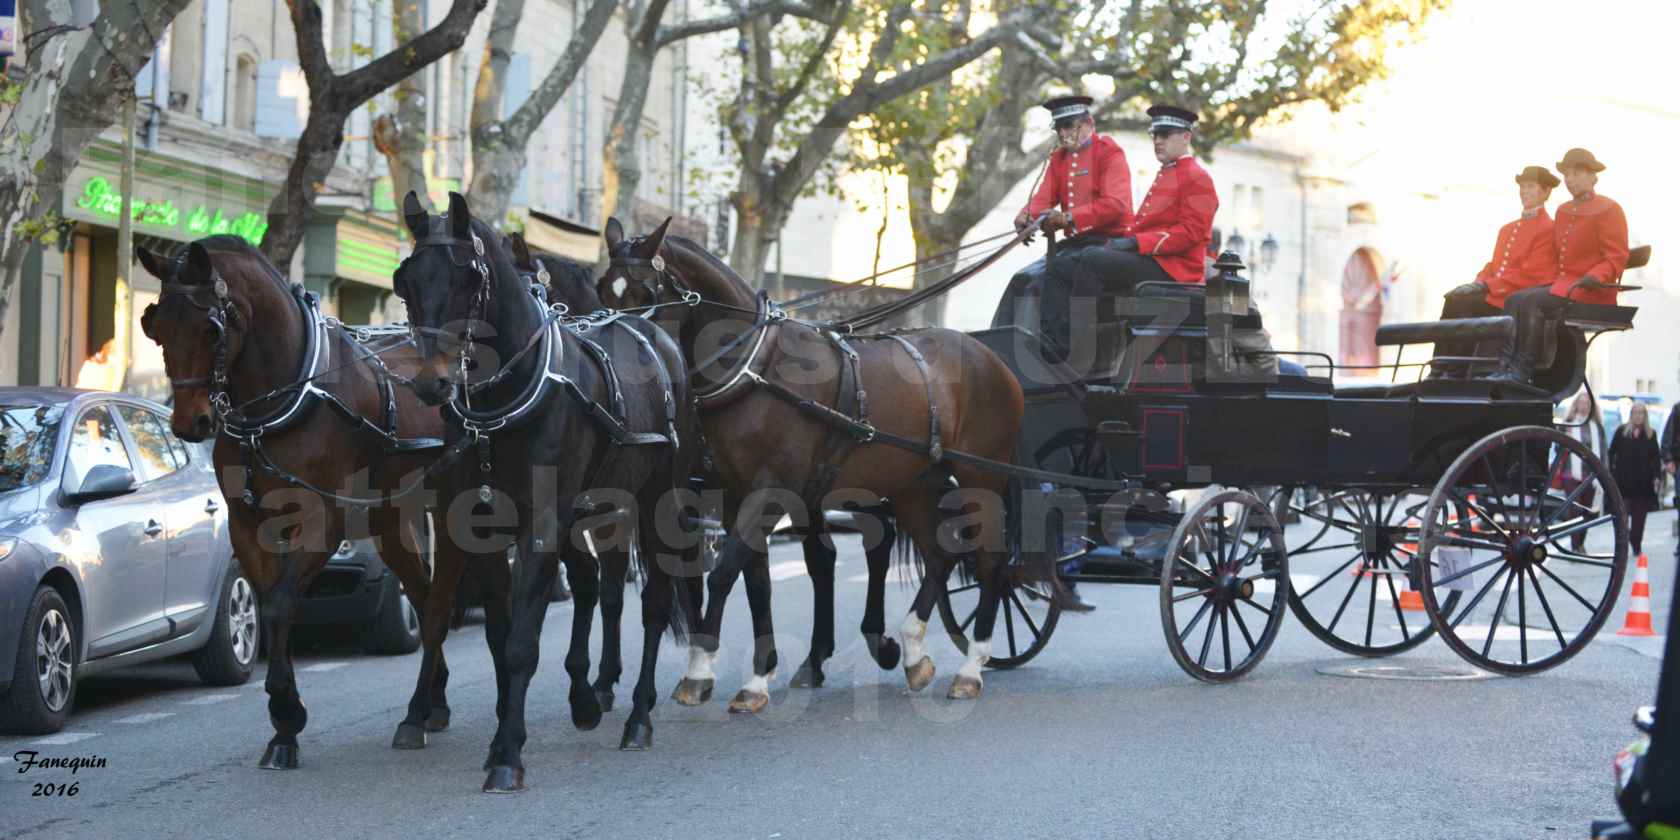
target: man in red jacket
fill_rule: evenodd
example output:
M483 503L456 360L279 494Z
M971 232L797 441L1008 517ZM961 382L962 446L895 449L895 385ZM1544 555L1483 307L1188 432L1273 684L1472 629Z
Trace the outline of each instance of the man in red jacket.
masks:
M1550 284L1555 278L1557 269L1552 220L1544 206L1551 192L1561 181L1541 166L1528 166L1515 177L1522 209L1520 217L1500 228L1491 258L1478 274L1474 282L1457 287L1446 295L1441 314L1443 320L1501 315L1508 296L1523 289ZM1469 357L1475 353L1475 342L1445 341L1436 344L1436 357ZM1468 373L1468 362L1442 361L1432 365L1430 378L1458 376Z
M1048 100L1043 106L1051 112L1058 142L1046 166L1045 174L1026 207L1015 217L1018 232L1041 214L1049 213L1040 229L1066 233L1069 238L1059 245L1053 265L1041 258L1014 276L994 316L993 327L1018 323L1017 305L1019 298L1041 296L1043 333L1065 340L1068 320L1067 267L1084 250L1125 234L1132 217L1130 174L1125 155L1113 138L1096 134L1090 107L1092 98L1084 96L1066 96Z
M1080 253L1074 293L1080 300L1093 300L1103 295L1131 297L1141 282L1156 282L1198 285L1205 283L1205 256L1212 242L1212 223L1218 207L1218 195L1210 175L1190 153L1196 114L1178 106L1157 104L1148 109L1154 154L1162 166L1131 223L1127 236L1108 242L1105 246Z
M1530 381L1543 349L1545 325L1562 314L1569 302L1615 304L1617 290L1605 287L1618 283L1629 256L1627 222L1619 204L1594 192L1599 172L1606 168L1588 150L1577 148L1569 150L1556 166L1573 198L1558 207L1554 226L1556 265L1552 284L1522 290L1509 297L1504 308L1517 319L1517 335L1505 345L1501 370L1493 376L1497 380Z

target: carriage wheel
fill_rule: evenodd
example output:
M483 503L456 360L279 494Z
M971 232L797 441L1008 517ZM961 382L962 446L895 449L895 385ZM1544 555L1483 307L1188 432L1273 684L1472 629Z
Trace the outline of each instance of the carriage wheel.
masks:
M1268 506L1253 494L1239 490L1226 490L1205 499L1187 512L1174 530L1163 565L1160 590L1162 624L1168 646L1178 664L1197 679L1216 683L1240 678L1257 665L1275 640L1282 622L1289 590L1288 559L1282 532Z
M1291 550L1290 608L1310 633L1335 649L1358 656L1377 657L1393 655L1414 648L1435 632L1426 614L1405 615L1414 602L1402 595L1419 587L1414 570L1419 531L1418 522L1428 499L1423 490L1395 493L1343 490L1324 495L1317 512L1328 531L1309 545ZM1456 592L1445 597L1455 603Z
M1029 576L1017 558L1005 567L1006 586L1001 597L999 613L993 632L993 652L987 663L988 668L1003 670L1014 668L1032 659L1046 646L1059 620L1062 608L1051 597L1052 590L1050 582L1034 579L1043 575L1039 571ZM947 588L936 603L946 630L956 647L966 655L968 647L967 631L974 625L979 605L979 582L974 578L972 560L964 560L958 586Z
M1296 526L1291 554L1297 554L1313 547L1332 534L1332 519L1340 507L1339 502L1355 491L1344 490L1328 491L1315 487L1285 487L1274 490L1270 495L1264 495L1280 524ZM1291 517L1297 521L1288 522Z
M1624 502L1605 464L1579 441L1554 429L1529 425L1490 434L1457 458L1430 495L1419 558L1423 599L1431 619L1449 646L1466 660L1487 670L1514 675L1534 673L1556 666L1582 650L1612 613L1621 590L1628 552ZM1579 486L1565 489L1561 479L1565 462L1578 458L1584 478ZM1448 594L1470 593L1461 606Z

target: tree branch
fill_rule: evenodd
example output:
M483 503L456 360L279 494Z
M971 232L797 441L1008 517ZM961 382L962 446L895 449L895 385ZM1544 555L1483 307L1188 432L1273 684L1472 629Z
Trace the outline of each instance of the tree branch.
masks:
M627 34L633 43L656 49L662 46L657 40L663 17L669 4L669 0L648 0L637 17L632 20L631 27Z
M818 21L826 20L821 10L812 5L794 0L766 0L766 2L744 5L735 5L734 13L688 21L678 24L660 26L654 42L661 48L686 38L723 31L739 27L748 19L761 15L788 15Z
M324 42L322 14L318 5L312 0L287 0L292 23L297 36L299 63L310 91L328 91L336 77L331 68Z
M408 76L460 47L465 41L475 17L487 4L487 0L452 0L449 12L439 24L406 44L402 44L374 61L336 79L329 94L336 100L333 105L348 111L355 109ZM317 19L317 37L308 39L318 46L321 42L318 33L319 23ZM287 0L294 5L306 0ZM300 32L299 40L300 46L305 40Z
M575 79L610 21L617 5L617 0L592 0L581 25L572 37L565 50L538 87L518 110L504 123L503 128L522 146L564 94Z
M827 57L828 52L842 27L851 5L850 0L843 0L835 6L833 17L827 23L827 28L818 49L814 51L796 77L794 82L776 98L771 107L774 121L780 120L806 88Z

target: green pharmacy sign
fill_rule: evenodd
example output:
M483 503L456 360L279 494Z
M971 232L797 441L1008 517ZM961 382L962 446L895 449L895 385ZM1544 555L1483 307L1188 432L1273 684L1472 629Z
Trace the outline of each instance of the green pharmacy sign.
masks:
M254 245L260 244L268 225L265 217L255 212L245 212L236 216L229 216L221 209L200 205L187 214L168 200L152 201L131 199L131 218L135 224L185 233L197 238L221 234L236 235ZM121 215L121 193L104 177L96 176L85 182L81 196L76 201L77 207L114 220Z

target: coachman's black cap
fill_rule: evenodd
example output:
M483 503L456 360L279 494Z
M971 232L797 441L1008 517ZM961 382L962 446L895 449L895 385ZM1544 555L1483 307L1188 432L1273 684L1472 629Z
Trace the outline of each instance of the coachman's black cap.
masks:
M1543 167L1531 165L1524 168L1520 173L1515 176L1515 181L1519 183L1526 181L1533 182L1548 190L1553 189L1561 183L1559 179Z
M1049 109L1053 121L1057 127L1064 125L1066 121L1089 115L1093 99L1087 96L1077 95L1070 95L1053 98L1043 103L1042 107Z
M1146 113L1151 119L1150 132L1169 129L1191 130L1198 117L1196 113L1184 108L1167 104L1158 104L1147 109Z

